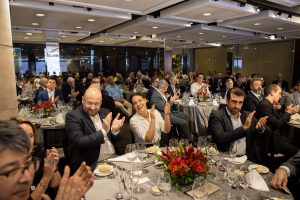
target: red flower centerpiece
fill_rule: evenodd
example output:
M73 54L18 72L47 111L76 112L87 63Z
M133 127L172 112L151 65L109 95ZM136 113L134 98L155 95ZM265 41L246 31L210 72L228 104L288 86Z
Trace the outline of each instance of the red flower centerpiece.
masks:
M46 101L44 102L42 102L32 107L32 110L36 112L36 113L40 113L42 112L44 113L43 117L50 117L52 112L54 111L54 107L53 103Z
M184 185L192 184L196 177L203 176L207 176L210 168L207 164L209 158L204 155L201 150L195 150L191 143L187 150L182 143L179 143L178 147L174 149L166 148L165 152L163 150L161 155L156 154L157 159L163 163L165 170L169 172L172 180L172 183L176 185L177 189Z

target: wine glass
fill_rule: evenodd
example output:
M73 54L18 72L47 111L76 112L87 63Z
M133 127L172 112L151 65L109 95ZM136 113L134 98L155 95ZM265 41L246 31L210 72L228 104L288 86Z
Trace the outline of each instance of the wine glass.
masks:
M227 200L231 200L232 198L231 193L231 189L232 187L235 183L237 179L237 174L232 171L227 171L224 175L226 181L229 186L229 191L226 197Z
M207 140L206 136L199 136L198 138L197 145L198 149L203 150L201 149L206 149L207 145Z
M147 147L144 145L139 145L136 151L137 152L137 156L141 161L143 163L136 165L136 169L135 170L138 180L140 179L138 178L142 175L144 166L144 161L145 159L148 155ZM136 190L137 193L142 193L146 191L138 185L138 186Z
M234 162L235 156L236 158L237 150L237 144L236 146L234 142L230 144L229 150L230 156L233 162Z
M133 176L126 173L124 177L124 181L126 189L130 192L130 197L127 199L132 200L136 200L138 199L134 197L134 195L133 190L137 187L138 183L138 180L134 177Z
M171 181L170 174L167 172L163 172L165 171L161 172L158 179L157 184L160 190L161 188L163 195L163 200L165 199L165 192L166 192L170 191L171 187Z
M192 188L192 192L194 200L207 200L208 198L207 181L205 177L204 176L200 176L196 178L195 177Z
M121 191L122 184L123 174L124 173L122 169L123 168L121 168L117 166L115 166L114 169L114 173L117 184L119 191L114 195L116 199L124 199L124 197Z
M189 142L188 139L181 139L180 141L183 145L184 148L185 146L186 150L189 146Z
M133 161L137 158L137 154L136 152L138 145L137 143L133 144L128 144L126 145L125 154L126 158L131 162L131 167L133 170Z
M243 192L243 196L240 198L243 200L248 200L248 199L245 194L246 190L246 187L247 189L249 185L247 181L245 176L247 172L248 173L249 172L248 167L247 165L241 165L240 168L241 173L242 171L241 176L240 183L239 183L241 187L242 187L244 191Z
M178 139L176 139L172 138L174 139L170 139L169 143L169 147L173 150L175 150L178 146Z
M206 138L207 144L211 143L212 141L212 135L207 135Z

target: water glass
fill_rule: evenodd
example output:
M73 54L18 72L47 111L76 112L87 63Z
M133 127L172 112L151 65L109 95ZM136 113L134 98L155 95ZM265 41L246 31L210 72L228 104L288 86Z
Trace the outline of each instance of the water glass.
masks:
M165 199L165 193L170 191L171 187L171 181L170 174L167 172L162 171L159 176L157 183L158 186L161 191L162 189L163 196L163 200Z
M195 177L192 188L192 192L194 200L207 200L208 198L208 187L206 178L204 176L200 176L196 178Z
M131 168L133 168L133 161L137 158L137 154L136 151L138 147L138 144L136 143L134 144L128 144L126 145L125 154L126 158L131 162Z
M122 189L123 183L122 185L123 179L123 169L117 166L114 167L114 172L115 178L118 188L119 191L114 195L116 199L124 199L124 195L122 193Z
M230 146L229 150L230 156L234 162L234 158L236 157L237 149L237 145L234 144L236 143L231 143Z
M178 146L178 139L170 139L169 143L169 147L173 150L175 150Z
M231 194L231 190L232 186L236 183L237 179L237 174L232 171L227 171L224 175L226 181L229 186L229 191L226 197L227 200L231 200L232 198Z
M198 149L203 150L201 149L206 149L207 145L208 145L206 136L199 136L198 138L197 145Z
M180 141L183 145L184 148L185 146L186 150L189 146L189 142L188 139L181 139Z

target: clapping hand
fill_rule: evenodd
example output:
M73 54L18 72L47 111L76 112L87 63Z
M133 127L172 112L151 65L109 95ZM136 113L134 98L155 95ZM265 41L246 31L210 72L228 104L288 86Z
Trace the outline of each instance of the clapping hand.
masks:
M110 112L103 120L103 129L107 132L109 132L112 118L112 112Z
M259 130L264 128L267 122L268 116L267 116L260 118L256 125L256 129Z
M70 173L70 168L67 166L65 167L64 172L59 188L57 195L55 199L58 200L66 200L70 199L75 200L80 200L92 186L94 184L93 175L91 171L90 167L86 166L86 162L83 162L75 173L72 177L69 177Z
M170 104L168 103L166 103L164 110L164 114L170 114L170 109L171 111Z
M244 130L248 130L251 126L252 120L254 115L256 111L254 111L250 113L246 119L246 120L243 125Z
M177 100L178 98L179 100L179 97L176 92L173 96L172 95L170 99L172 102Z
M296 105L292 104L288 106L287 107L285 111L292 115L293 114L297 113L299 110L299 105Z
M46 153L46 158L44 159L43 174L45 176L50 180L54 174L55 170L56 170L59 159L59 156L56 148L52 147L52 149L48 149Z
M119 120L120 114L118 113L114 120L113 119L111 130L113 131L111 132L116 132L118 130L123 126L125 119L125 117L124 117L120 119Z

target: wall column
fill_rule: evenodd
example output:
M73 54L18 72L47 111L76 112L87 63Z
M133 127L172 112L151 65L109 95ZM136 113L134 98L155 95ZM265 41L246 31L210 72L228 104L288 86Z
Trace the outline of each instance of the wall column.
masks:
M18 111L18 107L16 95L16 89L15 72L13 60L12 38L11 27L10 12L9 5L9 1L5 0L0 1L0 25L1 29L0 34L0 120L5 120L10 118L16 116Z

